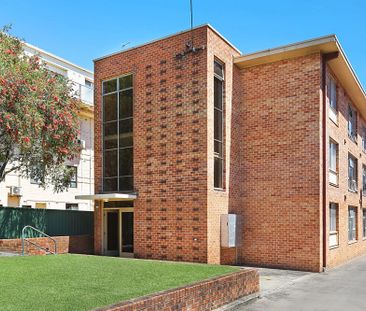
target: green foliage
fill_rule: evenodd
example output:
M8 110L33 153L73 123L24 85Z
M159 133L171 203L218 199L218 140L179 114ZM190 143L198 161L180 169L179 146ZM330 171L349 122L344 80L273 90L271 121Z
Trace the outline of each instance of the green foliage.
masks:
M178 263L144 260L127 259L98 256L66 255L50 256L16 257L0 258L0 305L1 310L85 310L89 310L137 297L172 288L177 287L238 270L237 268L227 266L196 264Z
M8 28L4 28L0 35L0 182L4 180L5 176L12 171L17 171L24 177L31 177L39 181L40 187L46 187L49 183L54 186L55 191L63 191L68 185L72 172L63 164L68 160L72 160L80 154L80 147L77 142L79 128L78 113L79 102L72 95L72 86L67 78L49 71L37 56L29 56L24 53L22 42L18 39L9 35Z

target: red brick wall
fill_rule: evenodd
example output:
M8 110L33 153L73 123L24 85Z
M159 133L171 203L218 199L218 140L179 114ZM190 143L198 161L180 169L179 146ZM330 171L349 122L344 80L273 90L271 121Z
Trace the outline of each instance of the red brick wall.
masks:
M358 129L357 144L348 137L348 104L352 103L355 109L357 103L353 103L340 83L336 80L337 84L338 123L337 125L327 118L327 127L328 135L327 148L329 147L329 137L338 143L339 157L338 161L339 167L339 183L338 187L333 186L328 184L327 200L327 208L330 201L338 204L339 208L338 213L339 246L337 248L329 249L329 243L327 244L328 254L327 263L329 268L336 266L361 254L366 252L366 240L364 240L362 234L362 208L365 208L366 208L366 196L362 200L362 207L360 202L360 192L354 193L348 191L348 152L358 159L358 189L362 189L362 164L366 165L366 154L362 149L362 134L363 128L366 124L365 118L358 113L358 121L357 119ZM348 206L357 207L358 216L357 227L357 242L350 244L348 240ZM336 77L329 68L327 74L332 76L336 79ZM329 226L327 226L327 236L329 236ZM329 219L329 210L327 209L327 219ZM327 149L327 156L329 154ZM327 168L329 167L327 162Z
M242 130L237 141L241 146L240 152L241 162L240 166L241 182L235 185L241 188L242 203L241 214L243 218L243 240L239 255L241 263L315 271L320 271L322 266L321 257L321 150L321 139L320 135L321 117L320 105L321 65L319 53L310 56L290 59L243 69L241 73L242 93L241 125Z
M207 107L207 120L208 124L207 143L207 165L208 169L207 180L208 197L207 208L207 232L208 238L207 242L208 254L208 263L217 264L221 263L220 254L220 215L229 213L229 194L233 189L233 183L230 175L231 157L236 155L231 153L231 143L233 110L233 64L233 60L234 56L239 56L239 52L229 45L217 35L218 34L209 28L208 35L207 82L208 80L207 89L208 96ZM214 190L214 89L213 87L214 81L213 65L216 58L224 64L224 84L225 88L224 95L224 190Z
M139 310L163 311L184 310L197 310L204 311L213 310L221 306L229 303L235 300L248 295L259 293L259 276L257 270L246 269L238 272L183 287L162 292L128 301L114 305L98 309L101 311L116 311Z
M139 197L134 203L134 240L136 257L205 262L207 261L207 89L207 50L189 54L181 60L176 59L175 55L185 50L185 45L191 38L191 34L186 32L181 34L136 48L95 62L95 191L100 194L101 188L102 165L101 118L101 86L103 80L115 77L131 72L134 76L134 187ZM194 30L194 46L207 46L207 26ZM101 223L99 210L96 214L96 252L101 253Z
M89 254L93 254L93 237L89 235L81 235L79 236L61 236L53 237L57 242L57 253L66 253ZM22 243L21 239L0 239L0 251L20 253L22 252ZM48 248L52 253L54 250L54 244L50 239L46 238L31 238L30 241L39 245L44 248ZM25 242L25 253L32 255L41 255L45 254L45 251L37 249L36 247L29 243Z

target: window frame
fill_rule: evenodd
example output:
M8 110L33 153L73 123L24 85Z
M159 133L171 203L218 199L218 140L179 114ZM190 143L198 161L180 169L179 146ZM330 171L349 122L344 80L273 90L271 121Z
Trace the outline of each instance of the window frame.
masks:
M338 203L330 202L329 205L329 227L328 225L329 233L329 247L330 249L335 248L339 246L339 207ZM333 214L331 213L332 209L335 210L335 230L332 230L332 218L331 218ZM331 241L333 236L336 236L336 240L337 240L336 244L332 244L331 246Z
M65 203L65 210L79 210L79 204L77 203ZM77 206L76 207L76 208L73 207ZM70 207L72 208L67 208Z
M115 77L101 81L102 87L101 97L102 109L102 167L102 193L125 192L134 192L134 187L133 163L134 145L133 138L134 134L133 130L134 118L134 104L135 100L134 93L134 74L131 72ZM132 175L120 175L120 149L132 149ZM131 116L129 117L120 118L120 93L131 90L132 90L132 107ZM104 121L104 97L112 94L116 94L116 119L112 120ZM131 128L132 144L129 146L120 147L120 123L127 120L132 120ZM117 140L117 146L112 148L105 148L105 124L111 124L116 122L117 126L116 130ZM117 151L116 160L116 176L105 176L105 157L106 151L109 152ZM131 182L132 186L131 189L121 190L120 186L121 178L131 178ZM116 80L116 89L113 91L104 93L105 82ZM130 87L120 88L120 78L131 76L132 83ZM116 190L105 190L105 180L112 180L117 179Z
M349 206L348 209L348 243L350 244L354 243L358 241L357 233L358 221L358 211L357 213L358 208L354 206ZM351 219L353 219L353 225L352 227L351 224ZM351 211L354 211L353 218Z
M328 180L329 178L329 183L334 186L338 186L339 184L339 145L336 141L331 138L329 140L329 165L328 170L329 168L329 173ZM335 170L332 168L332 146L335 146ZM336 179L336 183L331 182L331 178L332 174Z
M348 153L348 191L355 193L358 193L358 159L350 153ZM354 168L353 166L354 172L353 177L356 178L351 180L350 171L351 166L350 163L351 163L350 160L353 160L354 162ZM353 186L353 183L355 183L355 186Z
M333 121L337 126L338 124L338 103L337 88L337 84L335 79L330 75L328 75L327 82L327 87L326 94L328 103L329 111L328 115L331 121ZM335 107L331 106L334 101L335 103Z
M347 130L349 139L353 141L353 142L357 144L358 126L358 112L350 102L348 105L348 115ZM352 111L352 120L350 114ZM353 125L352 121L353 119L354 123ZM353 129L354 131L354 132L352 131Z
M225 140L224 136L225 130L224 131L225 123L225 64L219 60L215 58L213 63L214 67L214 76L213 80L214 94L214 99L213 103L214 109L214 172L213 176L214 190L221 190L221 191L225 189L225 183L224 168ZM221 82L221 109L217 108L215 104L215 78ZM216 111L221 112L221 126L215 124L215 120L216 122L215 115ZM215 137L216 127L217 125L221 130L221 141ZM215 67L217 63L221 67L222 71L222 76L215 72ZM221 171L219 172L216 171L216 162L221 165ZM215 144L220 144L218 149L222 152L215 152ZM219 174L217 178L219 179L219 184L216 184L216 174Z
M69 169L73 169L74 171L74 178L70 179L68 188L71 188L76 189L78 186L78 167L76 166L68 165L67 168Z

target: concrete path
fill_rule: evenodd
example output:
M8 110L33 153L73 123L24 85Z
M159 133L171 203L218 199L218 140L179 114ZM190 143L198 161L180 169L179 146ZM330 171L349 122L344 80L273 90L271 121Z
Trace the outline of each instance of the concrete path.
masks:
M277 270L279 274L278 282L274 280L271 284L264 279L267 277L272 278L276 275L266 276L269 269L260 269L262 290L260 298L239 306L233 306L230 310L255 311L326 311L366 311L366 256L356 259L344 265L325 273L316 274L308 273L301 275L287 275L279 270ZM285 281L282 285L278 285L281 283L281 279Z
M19 255L18 253L6 252L0 251L0 257L4 257L15 256L19 256Z

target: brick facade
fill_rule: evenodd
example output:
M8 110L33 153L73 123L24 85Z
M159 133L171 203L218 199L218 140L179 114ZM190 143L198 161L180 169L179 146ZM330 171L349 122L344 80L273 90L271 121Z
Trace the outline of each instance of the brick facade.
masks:
M366 125L366 120L358 110L357 117L357 139L355 143L349 138L347 129L348 119L348 107L350 103L355 109L355 105L349 97L346 91L329 68L326 73L334 78L337 84L338 125L336 124L328 117L327 122L328 138L327 143L329 147L329 138L335 141L338 145L338 164L339 182L338 186L333 186L328 183L327 200L327 205L331 202L338 204L338 225L339 243L338 247L330 248L327 244L328 254L328 266L333 267L351 259L366 252L366 241L363 237L362 230L363 226L362 219L362 209L366 207L366 202L365 197L360 198L360 192L362 188L362 166L366 164L366 154L363 150L362 143L363 130ZM355 157L358 161L358 193L353 193L348 190L348 155L349 153ZM348 242L348 206L352 206L357 208L357 242ZM328 230L327 235L330 235Z
M115 305L97 309L100 311L122 311L143 310L147 309L153 311L195 310L204 311L213 310L223 305L227 304L247 295L258 295L259 291L259 277L258 272L252 269L246 269L228 275L215 278L195 284L182 287L123 302Z
M138 196L134 203L134 257L228 264L238 263L315 271L321 271L324 265L334 266L363 252L361 208L358 219L358 242L353 245L347 243L347 205L359 206L359 196L347 192L347 156L348 150L362 162L361 137L357 145L347 140L346 108L347 98L339 85L340 121L338 127L328 122L324 131L341 145L340 184L338 188L327 187L324 197L323 164L323 152L329 153L323 147L323 70L322 53L318 51L253 65L243 68L234 64L240 53L210 26L201 26L190 32L184 32L96 60L95 67L95 193L101 193L102 163L102 96L101 91L102 81L132 72L134 79L134 189ZM213 188L214 154L214 93L213 88L215 59L222 61L225 70L224 113L224 188L219 191ZM327 252L327 262L323 264L323 198L327 204L331 200L340 204L340 246ZM220 214L234 213L241 216L241 245L236 248L224 248L220 246ZM103 254L103 202L97 202L95 217L95 253ZM182 59L177 57L193 37L194 47L204 47L198 51L186 54ZM362 176L359 164L359 182ZM324 215L327 224L329 214ZM361 134L361 119L358 125Z

